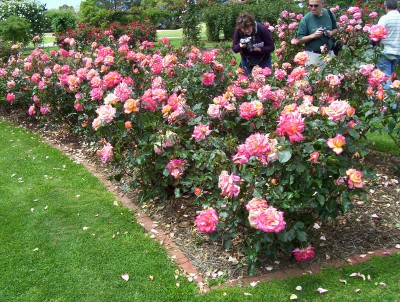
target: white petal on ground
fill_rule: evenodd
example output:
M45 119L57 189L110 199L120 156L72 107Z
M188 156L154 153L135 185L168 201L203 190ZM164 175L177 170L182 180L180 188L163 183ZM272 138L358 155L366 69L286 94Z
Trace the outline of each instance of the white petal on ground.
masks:
M121 277L123 280L128 281L129 279L129 274L122 274Z
M256 287L259 282L260 281L254 281L249 284L253 287Z
M302 291L302 286L296 286L296 290L298 291Z
M324 294L324 293L328 292L328 290L323 288L318 288L317 290L320 294Z
M297 295L293 294L291 294L290 299L291 300L297 300L298 299Z

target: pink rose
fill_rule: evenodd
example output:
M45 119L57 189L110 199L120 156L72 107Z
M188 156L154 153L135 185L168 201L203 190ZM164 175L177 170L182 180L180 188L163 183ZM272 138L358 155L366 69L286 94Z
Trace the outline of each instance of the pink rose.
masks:
M215 209L211 208L204 210L196 217L196 225L200 232L209 233L211 233L215 231L219 220L218 219L217 213Z
M362 177L363 173L354 169L348 169L346 172L347 177L348 175L348 187L351 188L363 188L363 186Z
M307 248L303 249L295 248L292 252L294 256L297 261L304 261L313 258L315 255L315 253L311 245L310 244Z
M327 144L335 153L339 155L340 154L343 152L343 148L342 148L346 143L346 141L344 136L340 134L339 134L334 138L330 138L327 140Z
M221 190L222 190L221 195L226 195L232 198L233 197L237 197L240 192L240 187L235 183L241 182L241 178L233 173L229 174L228 173L227 171L222 171L219 177L218 185Z
M315 151L316 152L312 152L310 155L310 159L312 163L316 164L318 160L319 156L319 152Z
M111 159L113 155L113 148L111 144L107 142L103 147L101 151L99 152L100 158L103 163L106 163L111 160Z
M196 141L204 140L211 132L208 125L200 124L195 126L192 136Z
M265 232L275 232L277 233L285 229L286 222L284 220L284 213L281 211L279 211L273 207L269 207L269 208L261 212L257 219L256 224L257 222L257 228Z

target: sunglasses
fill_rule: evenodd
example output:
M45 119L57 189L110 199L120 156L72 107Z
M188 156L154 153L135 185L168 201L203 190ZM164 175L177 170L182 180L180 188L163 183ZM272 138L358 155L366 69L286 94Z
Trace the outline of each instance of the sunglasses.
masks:
M318 4L314 5L310 4L309 3L309 7L316 8L320 5Z

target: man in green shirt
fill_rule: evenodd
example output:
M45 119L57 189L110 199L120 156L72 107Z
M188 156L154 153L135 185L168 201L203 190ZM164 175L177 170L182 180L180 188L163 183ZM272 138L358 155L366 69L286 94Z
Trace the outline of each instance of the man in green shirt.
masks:
M305 48L310 60L307 64L317 64L322 62L321 53L328 53L333 55L331 49L333 45L333 41L331 38L338 32L335 16L323 7L323 0L309 0L308 5L310 12L305 15L300 22L297 34L300 44L305 44Z

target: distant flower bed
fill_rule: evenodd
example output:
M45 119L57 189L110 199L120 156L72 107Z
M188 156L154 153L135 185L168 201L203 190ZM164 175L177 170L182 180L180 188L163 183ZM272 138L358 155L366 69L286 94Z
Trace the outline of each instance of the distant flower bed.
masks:
M136 43L140 43L144 41L155 41L156 35L156 28L150 23L145 21L141 23L137 22L133 22L126 25L122 25L118 23L112 23L105 29L94 27L88 24L79 24L77 30L69 30L65 33L57 33L55 43L61 48L69 50L78 47L81 51L90 47L94 43L101 45L106 45L110 43L114 40L118 40L122 37L127 40L125 44L134 47Z

